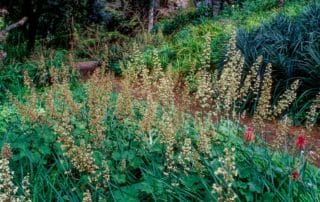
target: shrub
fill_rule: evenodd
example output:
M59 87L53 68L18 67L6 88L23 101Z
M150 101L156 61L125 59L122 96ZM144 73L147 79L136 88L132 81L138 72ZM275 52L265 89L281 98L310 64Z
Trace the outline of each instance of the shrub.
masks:
M203 17L205 12L202 10L197 10L199 11L185 12L181 13L171 19L164 20L156 25L155 30L155 31L160 28L164 35L170 35L178 31L182 28L191 23L192 24L197 24L201 23Z
M250 13L251 12L256 12L267 11L271 10L277 6L279 6L279 0L247 0L242 3L242 6L244 10L244 12Z

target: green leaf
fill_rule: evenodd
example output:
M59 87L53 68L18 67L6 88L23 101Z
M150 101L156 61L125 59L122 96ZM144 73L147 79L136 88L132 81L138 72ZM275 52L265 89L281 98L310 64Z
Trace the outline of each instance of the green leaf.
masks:
M149 194L152 194L154 191L153 187L148 183L144 182L143 184L142 191Z
M240 181L236 181L235 180L234 185L237 189L247 189L247 183Z
M129 161L129 165L135 168L136 168L140 167L143 163L142 159L140 158L134 158L133 160Z
M264 193L262 197L262 201L265 202L269 202L273 200L275 195L273 194L275 193L266 192L268 193Z
M112 154L112 158L117 161L118 161L122 159L121 154L120 152L116 151L115 150Z
M41 158L41 154L39 152L35 152L31 154L31 158L33 163L38 163L39 162Z
M41 145L39 148L39 152L44 155L50 154L51 150L50 149L47 145Z
M122 184L126 182L126 176L123 174L114 174L116 175L112 175L113 180L117 183L120 184Z
M239 169L239 177L242 178L247 178L251 175L249 174L253 171L249 168L247 167L243 168L239 168L238 171Z
M262 190L263 188L261 184L256 182L250 182L248 183L250 192L253 192L262 193Z

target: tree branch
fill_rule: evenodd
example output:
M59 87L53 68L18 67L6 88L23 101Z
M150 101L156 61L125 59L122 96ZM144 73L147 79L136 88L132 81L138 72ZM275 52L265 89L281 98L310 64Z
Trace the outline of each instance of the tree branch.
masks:
M14 29L18 27L23 26L26 22L28 18L26 17L24 17L17 22L8 26L3 30L0 31L0 41L4 40L5 38L6 33L9 32ZM7 55L5 51L0 50L0 60L3 60L6 56Z
M8 12L5 8L1 8L0 11L0 16L3 17L8 14Z
M5 36L6 33L11 31L12 30L16 28L24 25L28 19L27 17L24 17L17 22L8 26L3 30L0 31L0 36Z

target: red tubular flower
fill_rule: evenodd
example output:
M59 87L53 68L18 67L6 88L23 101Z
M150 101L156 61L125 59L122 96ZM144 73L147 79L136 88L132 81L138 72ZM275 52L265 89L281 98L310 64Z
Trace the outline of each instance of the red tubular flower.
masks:
M279 3L282 4L284 3L284 0L279 0Z
M248 127L244 135L244 139L249 142L253 140L255 136L254 133L254 128L252 127Z
M291 174L291 178L294 180L299 180L300 176L298 171L296 170Z
M296 142L296 147L301 150L303 150L305 146L307 143L307 141L304 135L305 134L300 134L297 139Z

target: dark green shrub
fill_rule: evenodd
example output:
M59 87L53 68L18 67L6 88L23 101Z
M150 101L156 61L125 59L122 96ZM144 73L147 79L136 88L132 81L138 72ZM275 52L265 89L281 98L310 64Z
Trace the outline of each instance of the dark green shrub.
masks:
M255 12L271 10L273 8L279 5L279 0L247 0L242 3L245 12Z
M174 33L178 31L187 25L191 23L192 24L197 24L201 23L202 19L203 17L204 19L205 10L201 9L202 10L199 10L191 12L186 12L179 14L173 18L168 20L165 20L156 26L155 29L156 30L160 27L162 27L162 31L164 35L169 35Z

